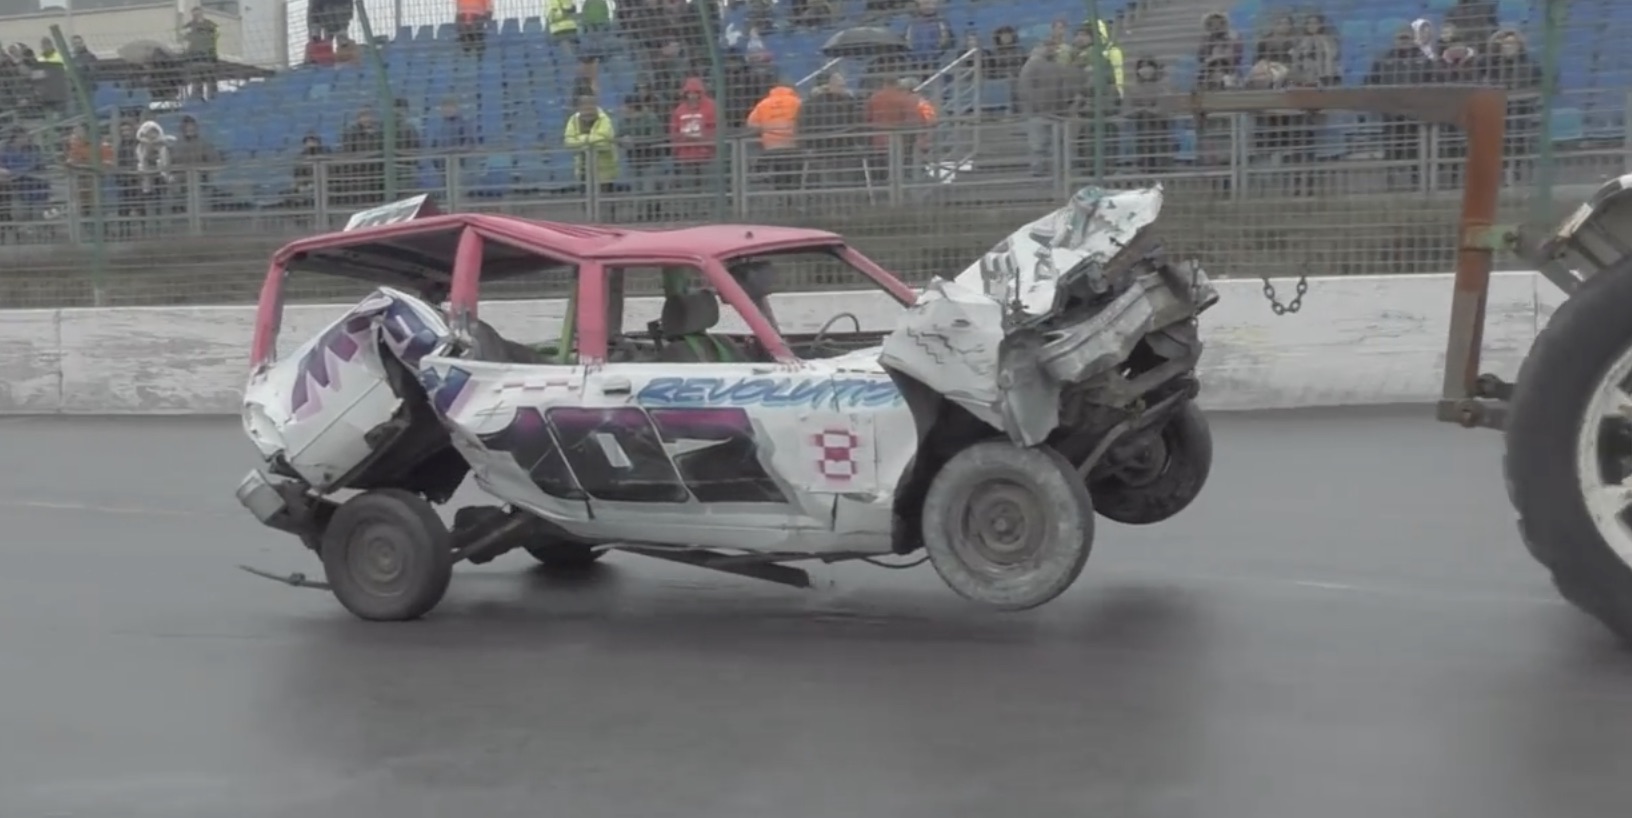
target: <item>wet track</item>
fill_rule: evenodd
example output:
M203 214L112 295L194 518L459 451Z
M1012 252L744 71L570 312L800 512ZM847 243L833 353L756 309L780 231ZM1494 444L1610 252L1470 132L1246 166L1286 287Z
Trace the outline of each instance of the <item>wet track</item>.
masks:
M1184 818L1516 817L1620 815L1632 796L1632 658L1556 598L1517 544L1500 484L1498 436L1443 427L1414 410L1216 417L1217 463L1209 492L1178 521L1141 531L1105 523L1084 579L1064 598L1030 614L994 615L959 602L927 566L898 573L860 566L817 570L823 588L807 593L616 554L583 579L547 578L520 553L456 573L452 593L430 620L401 626L358 623L322 592L289 589L236 572L234 563L321 573L291 539L257 527L230 496L252 455L231 421L0 420L0 518L6 560L0 590L0 815L194 818L479 816L483 818L828 818L832 816L1080 816Z

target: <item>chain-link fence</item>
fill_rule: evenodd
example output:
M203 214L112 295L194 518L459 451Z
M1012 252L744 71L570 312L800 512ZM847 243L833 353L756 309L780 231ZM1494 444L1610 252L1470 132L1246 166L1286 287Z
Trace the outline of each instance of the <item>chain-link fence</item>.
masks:
M837 230L911 282L958 268L1081 185L1164 183L1169 191L1168 242L1226 276L1446 272L1454 253L1463 138L1456 130L1347 111L1280 111L1200 118L1159 113L1155 98L1191 90L1479 82L1511 89L1507 217L1527 218L1628 166L1624 35L1632 32L1632 5L1611 0L1330 0L1293 6L1261 0L1097 0L752 0L719 6L712 0L309 0L286 6L287 29L236 21L234 53L224 49L225 15L173 14L174 30L140 45L88 42L93 64L59 25L61 68L25 68L0 88L13 129L1 154L0 306L251 302L269 252L288 238L339 226L353 210L412 193L433 192L444 208L632 224L714 220L800 224ZM270 73L235 56L287 52L293 65ZM37 88L59 73L61 86L44 105ZM299 293L308 299L336 296L319 281Z

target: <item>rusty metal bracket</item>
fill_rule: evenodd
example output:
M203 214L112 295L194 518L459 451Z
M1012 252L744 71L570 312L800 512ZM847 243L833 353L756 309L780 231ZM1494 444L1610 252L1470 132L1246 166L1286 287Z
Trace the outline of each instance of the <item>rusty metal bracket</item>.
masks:
M1247 114L1286 110L1344 110L1368 112L1460 127L1468 138L1456 268L1442 388L1442 405L1457 407L1440 412L1464 423L1467 413L1465 402L1476 398L1486 310L1494 253L1516 245L1510 230L1495 226L1501 181L1507 94L1502 88L1477 86L1376 86L1359 88L1297 89L1278 91L1230 91L1167 95L1157 100L1157 109L1170 115Z

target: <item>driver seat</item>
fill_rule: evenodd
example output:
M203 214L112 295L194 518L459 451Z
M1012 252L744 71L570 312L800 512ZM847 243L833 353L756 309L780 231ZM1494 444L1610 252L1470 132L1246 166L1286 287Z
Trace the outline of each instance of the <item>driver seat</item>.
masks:
M718 324L720 317L719 301L713 292L703 290L665 298L659 323L659 330L665 342L659 357L659 361L683 363L734 363L747 362L748 358L733 340L708 333Z

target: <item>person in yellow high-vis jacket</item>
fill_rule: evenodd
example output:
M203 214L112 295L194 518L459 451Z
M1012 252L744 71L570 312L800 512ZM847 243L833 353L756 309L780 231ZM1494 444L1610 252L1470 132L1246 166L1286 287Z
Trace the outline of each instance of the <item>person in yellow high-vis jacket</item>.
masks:
M576 151L575 169L578 180L588 185L588 161L594 161L595 182L604 191L609 190L619 175L619 157L615 128L610 116L600 108L594 96L583 96L577 100L577 110L567 121L564 136L565 146Z
M554 46L565 51L565 56L575 59L578 42L578 26L577 11L574 0L545 0L545 21L546 29Z

